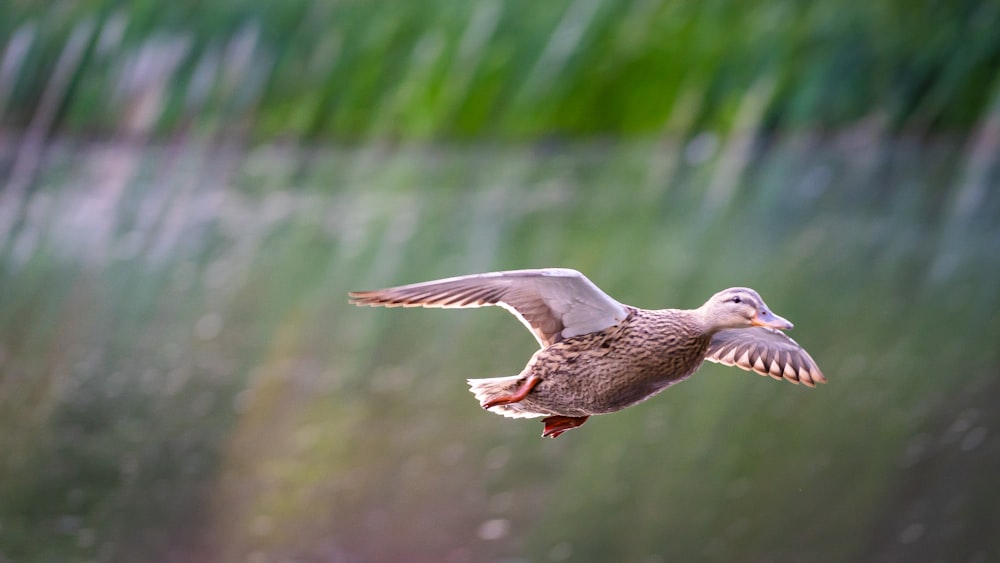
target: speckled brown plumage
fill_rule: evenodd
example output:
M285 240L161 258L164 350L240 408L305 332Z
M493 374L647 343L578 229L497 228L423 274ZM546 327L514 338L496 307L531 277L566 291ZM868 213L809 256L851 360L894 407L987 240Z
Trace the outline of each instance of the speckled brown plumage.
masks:
M469 380L471 389L485 408L508 417L545 417L545 436L556 436L583 423L590 416L618 411L643 401L693 374L705 359L809 386L826 380L808 353L779 330L791 329L792 324L771 312L757 293L749 288L731 288L717 293L700 308L648 310L619 304L577 271L561 269L543 269L480 274L373 291L351 293L352 303L371 306L472 307L497 304L511 311L533 332L541 346L517 376Z
M645 400L669 386L688 377L701 365L711 338L701 330L696 319L677 310L654 311L632 308L625 322L602 331L566 339L536 352L518 379L493 392L511 392L524 377L538 375L542 380L525 399L517 403L495 407L500 413L516 416L521 413L529 413L578 417L615 412Z

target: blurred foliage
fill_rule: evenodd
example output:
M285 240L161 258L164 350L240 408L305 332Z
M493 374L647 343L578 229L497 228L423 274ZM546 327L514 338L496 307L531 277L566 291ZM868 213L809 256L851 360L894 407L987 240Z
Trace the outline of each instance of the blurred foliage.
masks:
M192 2L9 0L0 11L0 561L484 561L829 561L1000 560L997 472L1000 467L999 350L1000 257L1000 6L998 2L570 0ZM535 341L504 311L359 310L346 305L346 291L480 271L543 266L577 267L621 301L645 307L694 307L722 286L751 285L797 326L794 334L823 366L831 384L809 391L715 365L645 405L593 421L558 440L540 440L537 421L512 421L480 411L463 378L514 374L534 350ZM518 143L567 137L591 141Z
M700 136L685 142L597 143L553 151L520 147L295 149L267 145L247 151L198 144L56 143L48 147L18 222L0 222L0 557L13 561L545 561L887 561L996 559L1000 455L997 316L1000 300L1000 198L995 190L940 189L968 185L980 163L952 145L881 143L852 131L821 142L810 137L776 140L746 159L738 156L740 145ZM557 440L541 440L539 423L484 413L467 391L464 378L515 374L536 347L532 337L505 311L360 310L346 304L346 291L486 270L551 265L577 267L615 297L638 306L696 306L722 286L751 285L797 326L793 334L821 364L831 383L811 390L715 365L645 404L593 421ZM747 163L728 188L732 162ZM996 166L982 181L995 185Z
M210 3L104 0L45 2L11 0L0 5L0 44L5 57L0 73L0 124L23 128L37 116L47 87L61 100L53 125L60 130L104 134L118 132L171 134L194 132L339 139L458 139L472 137L527 139L551 136L658 134L698 129L728 130L740 127L738 115L749 91L757 93L765 128L776 130L832 128L870 118L885 122L890 131L965 131L980 118L1000 87L1000 3L990 0L925 1L845 0L837 3L790 0L630 0L611 0L341 1L336 2L225 0ZM67 80L55 79L61 59Z

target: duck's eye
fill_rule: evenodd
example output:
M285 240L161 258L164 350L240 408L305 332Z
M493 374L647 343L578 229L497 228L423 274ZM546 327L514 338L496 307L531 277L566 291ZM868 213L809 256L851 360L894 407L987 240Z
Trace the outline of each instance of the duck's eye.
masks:
M737 304L742 302L741 298L739 296L735 296L731 298L732 303L737 303Z

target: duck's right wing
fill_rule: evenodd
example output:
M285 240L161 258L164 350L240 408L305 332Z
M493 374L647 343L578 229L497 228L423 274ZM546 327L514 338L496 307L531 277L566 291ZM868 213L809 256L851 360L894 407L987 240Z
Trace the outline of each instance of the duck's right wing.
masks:
M751 371L777 379L785 379L793 383L800 383L812 387L819 383L825 383L826 379L814 360L799 344L779 330L762 327L754 327L745 329L729 329L720 331L713 336L707 353L706 360Z
M550 268L546 269L517 270L468 275L378 290L350 292L351 303L362 306L460 308L496 305L509 310L525 324L543 347L570 337L597 331L616 325L627 317L628 309L605 293L581 273L573 269Z

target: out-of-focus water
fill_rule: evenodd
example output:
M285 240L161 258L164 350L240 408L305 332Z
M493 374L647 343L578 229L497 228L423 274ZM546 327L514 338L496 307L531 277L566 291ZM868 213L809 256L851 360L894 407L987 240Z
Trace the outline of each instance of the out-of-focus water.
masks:
M1000 557L993 524L1000 516L995 476L1000 468L1000 322L1000 203L996 158L965 143L886 141L857 131L835 138L793 137L753 143L700 136L688 143L591 144L544 147L371 146L353 149L280 146L247 149L196 144L142 146L63 140L44 152L26 189L4 193L0 233L0 559L29 560L622 561L835 561L990 560ZM643 307L695 307L724 286L750 285L796 326L792 334L822 365L830 384L812 390L715 365L639 407L596 419L556 440L541 440L538 421L511 421L480 410L463 379L515 374L535 349L534 339L505 311L370 310L349 307L345 292L480 271L543 266L577 267L620 301ZM20 155L6 138L0 164L8 172Z

